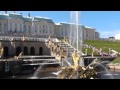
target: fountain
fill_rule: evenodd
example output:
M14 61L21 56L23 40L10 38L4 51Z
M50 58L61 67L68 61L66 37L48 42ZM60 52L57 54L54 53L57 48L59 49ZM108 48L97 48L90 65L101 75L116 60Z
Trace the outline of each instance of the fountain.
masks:
M105 65L104 67L104 63L106 63L106 61L98 60L99 59L94 59L87 67L79 66L75 69L75 67L73 66L69 67L65 67L61 70L56 73L52 73L58 76L58 78L63 79L108 79L106 78L110 79L114 79L113 74L112 76L112 72L111 74L110 72L106 67ZM109 74L109 78L108 76Z
M68 66L63 68L61 69L63 70L56 72L58 73L52 73L58 76L58 78L63 79L92 79L99 78L99 77L96 71L95 72L95 67L96 67L100 64L103 68L104 66L104 68L107 73L111 73L106 69L106 67L99 63L99 64L95 62L96 60L96 59L91 62L87 67L85 67L83 58L81 57L82 53L82 31L81 27L78 23L79 16L79 12L77 11L72 11L71 14L71 21L70 30L69 43L74 49L74 51L72 55L72 59L74 63L73 66L67 59L69 58L64 58L67 60L63 60L67 62ZM93 67L93 66L90 65L97 65ZM113 77L109 77L112 79L113 79ZM93 57L93 52L92 55Z
M43 64L41 66L38 67L38 69L35 72L32 77L29 77L28 79L46 79L49 78L49 79L54 77L54 78L57 78L57 76L55 74L52 74L53 72L59 71L61 69L60 66L53 67L49 66L49 64L47 64L45 65L45 64ZM53 63L54 64L54 63ZM53 66L54 66L54 65Z
M108 77L108 79L114 79L113 75L112 75L108 69L107 70L106 66L102 65L107 62L105 61L101 61L96 59L95 58L94 63L90 64L93 65L94 69L96 72L101 74L101 77L99 78L103 79L107 79L107 78L103 78L102 76L107 74L108 75L111 77ZM100 61L100 62L99 63L99 61Z
M54 62L50 63L49 64L48 59L47 61L43 60L42 60L42 64L40 59L42 59L44 58L40 56L32 56L18 57L21 58L27 58L31 60L23 60L24 62L28 61L26 62L30 61L31 62L23 65L25 65L34 65L39 67L37 68L31 78L30 76L28 79L95 79L100 77L98 75L95 68L97 68L99 65L104 68L106 72L110 74L106 68L106 67L103 66L100 62L96 62L96 60L93 60L89 65L85 67L84 63L84 59L81 57L82 53L82 32L81 25L78 24L79 14L79 12L77 11L72 11L71 14L70 33L69 31L70 35L69 36L69 41L66 43L69 43L70 46L69 50L67 46L66 48L65 45L61 44L59 45L63 46L61 45L65 46L61 49L67 48L68 51L68 53L70 48L71 48L75 49L70 51L74 53L69 57L71 58L67 57L62 60L62 64L64 60L64 64L65 64L66 61L67 65L62 65L64 66L63 67L57 66L54 67L54 65L58 65L59 64ZM34 27L34 23L32 21L32 27ZM35 61L36 59L38 63L37 64L33 62L37 62ZM50 41L49 47L51 46L51 42ZM74 63L73 65L71 61L75 62ZM55 44L56 43L53 43L53 47ZM54 51L54 47L52 50ZM113 77L109 77L112 78L113 80ZM87 54L87 49L86 52ZM37 60L38 58L39 60ZM31 63L32 60L32 64ZM100 70L99 72L101 72ZM49 38L50 40L50 37Z
M70 24L70 31L69 34L70 32L69 37L70 42L69 40L70 43L69 43L72 47L76 49L78 53L79 52L81 55L82 45L82 29L80 24L79 26L79 11L71 11Z

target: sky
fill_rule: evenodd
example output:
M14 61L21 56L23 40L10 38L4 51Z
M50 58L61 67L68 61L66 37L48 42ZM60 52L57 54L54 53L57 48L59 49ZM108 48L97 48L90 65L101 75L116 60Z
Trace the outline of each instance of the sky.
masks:
M120 11L79 11L79 24L85 25L86 26L91 27L96 29L96 31L100 33L100 37L103 38L113 37L117 34L120 33ZM28 15L29 12L31 16L38 16L51 18L55 23L64 22L68 22L69 24L70 20L70 11L16 11L16 13L21 13L25 16L29 16ZM8 11L8 13L12 13L15 11ZM0 11L0 13L5 13L4 11Z

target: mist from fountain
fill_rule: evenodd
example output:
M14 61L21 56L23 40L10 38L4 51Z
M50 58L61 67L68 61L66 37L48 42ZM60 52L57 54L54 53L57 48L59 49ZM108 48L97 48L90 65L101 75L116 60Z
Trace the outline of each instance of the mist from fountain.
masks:
M82 57L79 64L81 66L85 66L84 61L84 59Z
M43 68L41 68L45 65L44 64L40 66L39 66L37 70L35 72L32 77L28 78L31 79L45 79L46 78L47 80L47 77L40 78L42 77L39 75L41 72ZM49 77L51 77L50 75Z
M63 60L67 62L66 63L70 66L72 66L70 62L66 59Z
M96 73L100 73L105 72L110 75L110 79L114 79L113 75L112 75L108 69L102 64L107 62L105 61L100 62L100 60L98 60L97 58L93 60L86 68L87 69L88 68L92 68L89 66L94 65L96 66L93 66L94 71L95 69L98 65L102 66L98 68L101 69L99 68L104 68L105 71L100 71Z
M110 78L110 79L114 79L113 75L112 75L108 69L102 64L106 62L104 61L100 62L97 62L93 63L97 65L94 66L94 70L98 65L100 65L102 69L103 67L105 71L106 72L105 73L109 74ZM96 73L100 73L104 72L104 71L100 71L98 72Z
M45 73L40 71L44 71L44 66L48 64L44 64L44 63L48 63L49 66L49 61L44 61L44 63L37 68L37 70L36 69L32 77L29 77L28 79L52 79L52 78L54 79L54 78L57 78L55 74L52 74L53 72L52 70L51 72L47 71L47 73L46 73L46 70ZM51 64L56 64L56 62L52 62ZM47 76L44 76L42 74L44 74L47 75ZM48 76L48 75L50 75ZM42 75L42 76L41 75ZM54 76L53 76L54 75ZM43 77L42 77L43 76Z

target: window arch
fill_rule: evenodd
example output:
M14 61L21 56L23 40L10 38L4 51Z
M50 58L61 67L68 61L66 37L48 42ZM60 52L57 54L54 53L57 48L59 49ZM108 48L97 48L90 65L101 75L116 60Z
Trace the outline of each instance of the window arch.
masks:
M43 48L41 46L39 49L39 55L43 55Z
M21 52L22 51L20 46L19 46L17 47L16 48L16 56L18 56Z
M17 24L15 22L15 34L17 31Z
M35 48L33 47L30 48L30 53L31 55L35 55Z
M6 45L3 49L5 49L2 51L4 51L3 55L4 57L8 57L9 55L9 49Z
M24 31L26 34L26 25L24 25Z
M24 50L24 55L28 55L28 49L25 45Z

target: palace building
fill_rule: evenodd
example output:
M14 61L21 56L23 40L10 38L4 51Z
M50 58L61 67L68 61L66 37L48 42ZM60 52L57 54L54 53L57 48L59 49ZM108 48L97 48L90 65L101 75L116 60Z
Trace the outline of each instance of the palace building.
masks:
M12 35L17 36L23 36L23 35L27 36L44 37L50 37L48 36L59 38L68 37L70 36L70 32L69 32L71 28L71 25L73 24L63 22L59 23L54 23L52 19L45 17L41 17L37 16L31 17L29 12L28 16L23 16L22 13L18 14L14 12L15 13L6 14L8 13L2 14L0 14L0 35L11 36L9 35L14 36ZM99 38L99 33L95 31L97 30L94 28L88 27L83 25L79 25L79 33L81 33L80 30L82 30L82 36L83 40L98 40Z
M69 32L73 25L74 28L76 26L73 24L68 23L64 22L60 22L62 23L55 23L54 30L55 28L54 32L57 38L68 37L69 37L70 33L71 32ZM80 36L81 31L82 29L82 36L83 40L98 40L99 38L99 33L95 31L97 30L94 28L88 27L83 25L79 25L78 28L78 32Z
M12 13L10 14L4 14L0 15L0 33L5 34L9 34L9 35L14 33L19 34L23 34L37 36L43 37L54 36L54 21L53 23L52 19L47 18L43 17L30 17L30 13L29 16L26 17L21 14Z

